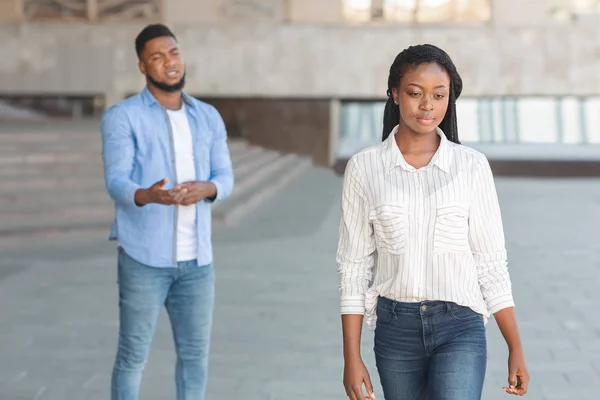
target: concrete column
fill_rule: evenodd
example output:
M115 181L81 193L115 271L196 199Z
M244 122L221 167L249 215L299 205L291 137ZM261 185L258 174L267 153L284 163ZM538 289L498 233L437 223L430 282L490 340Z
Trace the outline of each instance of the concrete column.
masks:
M317 24L322 23L329 23L336 24L343 23L342 6L342 0L329 0L325 1L321 0L288 0L289 20L290 23L313 23Z
M0 0L0 22L17 22L22 21L23 17L24 0Z
M163 20L165 24L192 23L212 23L217 22L217 8L221 0L163 0L161 8L163 15Z
M532 27L542 25L550 22L550 11L557 0L492 0L492 20L494 25L499 26L525 26Z
M340 115L341 103L339 99L331 99L330 104L330 111L329 115L330 121L329 135L328 148L328 154L327 167L333 167L336 161L339 142L340 137L341 133L340 128Z

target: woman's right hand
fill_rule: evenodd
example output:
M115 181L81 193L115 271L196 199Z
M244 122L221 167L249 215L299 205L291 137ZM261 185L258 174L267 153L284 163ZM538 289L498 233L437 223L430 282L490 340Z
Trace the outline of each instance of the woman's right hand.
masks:
M352 400L375 399L375 396L373 392L373 388L367 368L360 357L345 362L344 369L344 386L348 397ZM367 392L366 397L362 388L363 383Z

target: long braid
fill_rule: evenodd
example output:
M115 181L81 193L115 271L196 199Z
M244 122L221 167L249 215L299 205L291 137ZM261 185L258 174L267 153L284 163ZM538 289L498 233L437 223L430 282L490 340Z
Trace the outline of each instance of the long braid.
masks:
M438 47L428 44L411 46L401 52L395 59L390 69L387 93L388 99L385 106L383 125L382 140L385 140L389 135L394 127L400 123L400 113L399 108L394 102L392 91L393 88L398 88L405 69L409 66L416 66L427 63L436 63L445 68L450 77L450 88L447 111L439 126L449 140L455 143L459 143L458 134L456 106L456 101L459 97L462 91L462 80L454 64L448 54Z

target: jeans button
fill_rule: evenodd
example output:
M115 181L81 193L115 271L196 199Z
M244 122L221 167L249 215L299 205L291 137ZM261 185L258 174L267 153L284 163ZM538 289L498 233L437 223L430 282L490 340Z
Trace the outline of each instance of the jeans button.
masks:
M422 305L421 309L424 313L427 309L427 306L426 305Z

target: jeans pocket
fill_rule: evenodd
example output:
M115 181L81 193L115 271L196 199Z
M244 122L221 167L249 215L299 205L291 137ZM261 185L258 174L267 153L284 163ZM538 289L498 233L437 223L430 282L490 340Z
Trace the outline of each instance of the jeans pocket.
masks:
M474 311L469 307L456 304L451 304L449 313L452 319L459 321L464 321L473 319L478 318L482 318L480 314Z
M376 311L377 320L376 323L379 324L386 325L390 323L394 318L394 312L383 307L379 305L378 304Z

